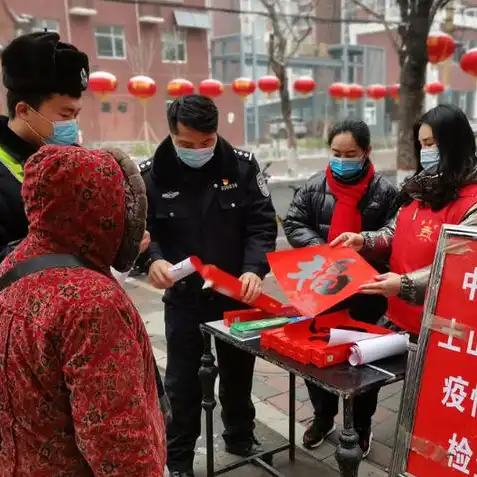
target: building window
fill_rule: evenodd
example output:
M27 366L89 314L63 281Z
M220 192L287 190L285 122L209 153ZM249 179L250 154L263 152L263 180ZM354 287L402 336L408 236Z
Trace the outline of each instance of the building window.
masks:
M128 107L127 103L123 102L122 102L118 104L118 112L123 113L127 113Z
M120 26L99 26L95 28L95 36L97 55L99 58L126 59L125 36L124 28Z
M101 112L106 113L110 113L112 109L111 104L110 102L102 102L101 105Z
M176 62L183 63L187 62L187 36L185 30L175 30L172 32L164 32L162 36L162 58L163 62Z
M49 32L54 32L59 33L59 22L55 20L47 19L35 19L34 18L33 23L31 30L33 32L40 32L45 31L45 29Z

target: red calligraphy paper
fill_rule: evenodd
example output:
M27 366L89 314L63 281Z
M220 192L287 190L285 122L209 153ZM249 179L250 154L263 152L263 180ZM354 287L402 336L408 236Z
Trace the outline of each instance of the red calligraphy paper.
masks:
M242 301L242 296L241 292L242 288L242 282L238 279L213 265L206 265L201 268L200 273L204 280L208 281L213 289L219 293L232 298L238 301ZM282 309L284 305L273 298L263 293L262 293L249 305L255 308L258 308L269 313L279 313Z
M327 310L357 292L359 286L374 279L378 272L357 253L348 247L330 247L326 245L320 245L311 247L280 251L268 254L268 260L278 282L292 304L304 315L314 316Z
M435 310L435 322L446 325L445 332L431 330L427 349L423 364L422 375L418 397L407 466L407 473L414 476L455 477L462 475L474 476L477 471L477 335L474 331L477 327L476 315L477 289L477 244L467 242L467 252L446 254Z

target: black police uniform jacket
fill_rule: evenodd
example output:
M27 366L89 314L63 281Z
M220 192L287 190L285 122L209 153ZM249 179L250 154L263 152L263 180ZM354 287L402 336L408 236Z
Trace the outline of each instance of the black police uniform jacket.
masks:
M8 244L21 240L26 237L28 230L28 222L25 213L23 200L21 194L21 184L18 180L0 160L0 263L4 258L14 248ZM8 126L8 118L4 116L0 116L0 146L14 159L19 163L23 165L29 157L37 151L37 148L24 141L11 130Z
M246 272L252 272L263 278L270 271L266 254L275 250L277 231L276 215L269 192L258 165L252 154L234 148L222 138L218 138L213 158L201 169L191 169L178 159L172 141L169 136L159 146L152 160L141 164L147 189L148 203L148 229L151 235L148 263L162 259L174 264L194 255L199 257L204 264L211 264L237 277ZM187 302L196 303L208 293L202 290L203 281L196 273L187 279L179 282L165 294L164 301L183 304ZM237 308L237 303L214 296L222 303L224 308Z
M326 180L326 172L322 171L312 177L297 191L284 220L283 225L288 242L295 248L304 247L326 243L336 203L336 199L331 192ZM368 189L358 205L360 211L362 215L362 225L363 231L375 231L386 225L387 221L394 216L397 191L389 181L377 172L370 182ZM384 297L357 295L342 303L333 310L349 308L352 316L362 321L374 323L384 314L387 308L387 301ZM381 273L388 271L387 264L370 262ZM359 176L348 180L351 185L361 179L367 172L368 163Z

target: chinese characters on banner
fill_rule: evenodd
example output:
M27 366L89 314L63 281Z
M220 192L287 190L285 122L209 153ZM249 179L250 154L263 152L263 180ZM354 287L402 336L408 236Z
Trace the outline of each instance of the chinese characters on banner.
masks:
M423 363L421 383L417 402L409 456L406 470L411 475L419 477L429 476L436 477L455 477L460 475L477 476L477 332L476 308L477 302L477 243L470 243L468 252L461 254L446 254L434 315L439 319L447 320L448 326L445 333L431 330L426 355Z
M373 280L379 273L363 259L358 253L347 247L336 247L332 248L327 245L320 245L311 247L280 251L268 254L268 261L279 284L293 305L304 315L314 316L323 312L356 293L359 286L366 282Z

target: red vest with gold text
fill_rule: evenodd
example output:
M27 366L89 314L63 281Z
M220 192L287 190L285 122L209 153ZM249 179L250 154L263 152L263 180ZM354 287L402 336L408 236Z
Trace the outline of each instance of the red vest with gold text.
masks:
M396 228L392 244L392 252L390 260L390 271L402 275L428 266L433 263L440 231L443 224L449 224L456 225L460 223L465 215L477 201L477 184L472 184L462 188L458 199L437 212L433 212L429 207L423 207L421 202L416 200L407 206L401 208L397 218ZM397 297L389 297L387 317L397 325L405 330L417 335L420 331L423 310L423 306L411 304Z

